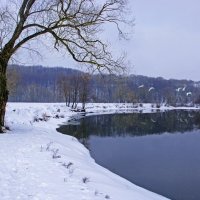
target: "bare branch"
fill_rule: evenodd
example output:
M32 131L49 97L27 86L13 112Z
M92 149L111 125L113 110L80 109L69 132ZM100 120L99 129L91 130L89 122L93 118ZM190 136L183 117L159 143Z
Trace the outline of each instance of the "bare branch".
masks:
M101 39L100 34L106 24L113 24L121 37L126 38L126 34L122 30L121 25L125 24L132 25L132 21L127 21L123 14L126 12L126 0L107 0L101 3L96 0L45 0L41 1L37 0L23 0L21 5L19 0L13 0L19 8L17 19L11 17L11 10L4 11L0 11L0 16L3 20L0 23L0 52L7 52L12 56L17 50L25 45L32 40L44 36L50 41L51 41L54 48L58 51L64 49L75 61L93 66L98 70L103 70L105 69L110 72L114 69L123 69L123 64L124 56L118 59L114 59L106 43ZM13 27L11 28L6 27L6 21L10 21ZM7 32L3 31L5 27Z

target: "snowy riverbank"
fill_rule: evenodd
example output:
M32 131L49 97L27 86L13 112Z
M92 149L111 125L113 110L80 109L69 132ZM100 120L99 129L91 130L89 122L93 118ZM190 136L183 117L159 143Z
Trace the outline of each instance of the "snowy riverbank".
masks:
M66 199L71 200L101 200L105 199L122 200L160 200L166 198L141 188L118 176L98 165L94 161L90 156L88 150L73 137L61 134L56 131L56 127L65 122L72 116L77 114L71 111L62 104L21 103L8 103L7 110L6 123L11 130L4 134L0 135L0 155L1 159L0 164L0 200L62 200ZM123 112L133 110L130 104L87 104L87 112ZM142 109L145 112L151 112L151 105L147 104L142 108L139 108L134 111ZM174 109L172 108L162 107L161 110Z

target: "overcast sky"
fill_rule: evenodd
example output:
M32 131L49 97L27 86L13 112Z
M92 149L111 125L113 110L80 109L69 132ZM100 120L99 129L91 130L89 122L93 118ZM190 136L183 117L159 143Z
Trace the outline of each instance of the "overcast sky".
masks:
M135 33L129 46L129 51L135 66L134 73L152 76L162 76L168 78L176 78L183 79L181 78L200 80L200 11L199 13L200 4L200 0L132 0L132 9L136 18Z
M156 77L161 76L165 78L172 78L185 79L200 80L200 4L200 0L130 0L132 13L135 18L134 34L131 36L131 40L125 43L118 42L113 45L113 48L122 49L126 50L128 54L128 58L134 66L131 70L132 73ZM68 59L53 53L46 53L43 61L34 61L34 64L42 64L48 66L57 66L76 67L77 65ZM112 30L108 30L112 33L108 34L113 36Z

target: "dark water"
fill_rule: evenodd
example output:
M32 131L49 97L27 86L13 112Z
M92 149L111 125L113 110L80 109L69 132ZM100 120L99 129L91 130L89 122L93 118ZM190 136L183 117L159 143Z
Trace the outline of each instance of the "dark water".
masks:
M200 117L200 113L193 111L169 111L171 112L144 114L119 114L92 116L80 119L77 123L73 123L78 120L71 120L71 125L61 126L58 131L66 134L70 134L78 138L90 151L92 156L98 164L103 166L136 184L147 189L175 200L200 200Z

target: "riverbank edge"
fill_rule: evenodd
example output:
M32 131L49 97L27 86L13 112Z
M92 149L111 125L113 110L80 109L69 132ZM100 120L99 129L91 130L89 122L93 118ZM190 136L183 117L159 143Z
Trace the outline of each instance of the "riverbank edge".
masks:
M65 137L66 140L67 136L60 135L55 129L60 125L64 123L72 117L77 116L81 113L72 112L69 108L66 108L64 104L60 103L55 104L53 103L8 103L8 110L6 120L8 125L11 129L11 133L15 133L19 134L20 131L24 132L29 131L30 133L30 127L36 131L45 132L46 136L51 137L47 140L55 138L59 140ZM107 114L117 113L122 112L122 113L139 112L152 112L152 107L148 104L142 108L134 108L129 104L87 104L86 110L90 115ZM129 190L130 194L126 197L126 200L135 198L140 200L145 199L166 199L166 198L151 192L138 186L126 180L115 174L114 173L115 178L118 177L119 185L125 185L124 192L126 192L127 183ZM181 107L183 108L165 107L160 107L160 111L185 109L190 110L200 110L196 108L189 108ZM124 194L118 195L114 195L118 189L116 187L116 191L108 191L112 197L117 196L113 199L124 199ZM80 143L78 141L78 148L81 148L87 156L91 157L88 150ZM107 176L113 177L113 173L95 163L95 166L99 166L103 172L108 172ZM88 159L91 165L94 165L94 159ZM70 139L69 143L77 139L71 137L67 138ZM48 125L48 129L44 128ZM133 196L128 196L132 193ZM154 111L158 110L156 107ZM13 135L11 134L4 134L7 135ZM134 190L131 193L130 190Z

